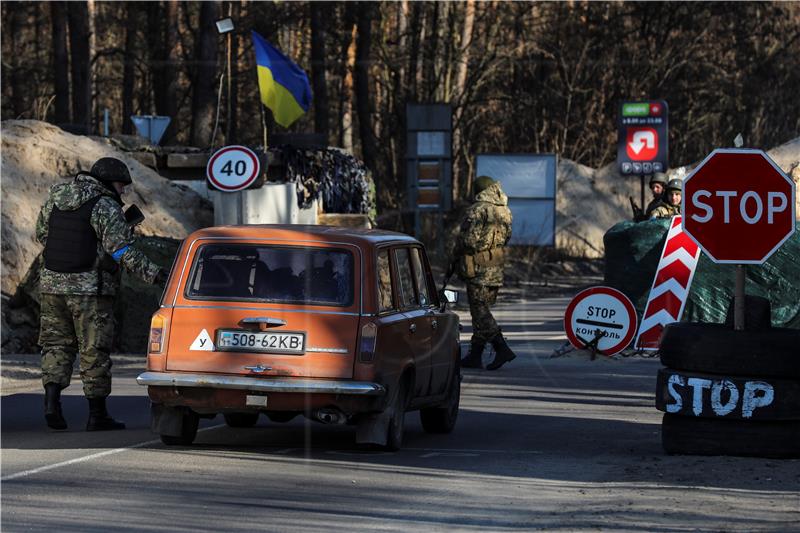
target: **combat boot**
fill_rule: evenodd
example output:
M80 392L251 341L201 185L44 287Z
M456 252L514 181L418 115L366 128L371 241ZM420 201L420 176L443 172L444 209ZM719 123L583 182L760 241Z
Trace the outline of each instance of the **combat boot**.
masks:
M493 361L487 366L487 370L494 370L498 369L506 363L516 358L516 356L507 344L501 332L500 332L490 341L495 350L496 355Z
M467 356L461 359L460 364L462 368L474 368L483 369L482 356L485 346L485 341L479 341L473 340L471 343L469 352Z
M61 386L56 383L47 383L45 386L45 416L47 424L51 429L62 430L67 429L67 424L63 416L60 399L61 391Z
M113 419L108 413L106 407L106 397L88 398L90 413L86 428L86 431L120 430L126 427L124 423Z

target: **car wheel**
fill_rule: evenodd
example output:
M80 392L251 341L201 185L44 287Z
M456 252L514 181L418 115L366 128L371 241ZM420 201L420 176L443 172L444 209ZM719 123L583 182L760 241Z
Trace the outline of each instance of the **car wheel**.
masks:
M163 444L170 445L188 445L192 444L196 437L199 423L199 416L192 411L185 411L181 417L181 434L177 436L161 434L160 437Z
M800 358L797 353L797 348L800 344L800 330L787 328L773 328L756 331L737 331L720 324L678 322L667 325L663 332L659 349L662 364L672 369L720 374L761 377L800 378Z
M729 420L687 417L678 415L665 414L662 423L662 445L667 454L748 456L776 458L800 458L800 421L757 421Z
M229 427L240 428L248 428L253 426L258 422L259 412L241 412L239 413L226 413L223 415L226 423Z
M420 409L420 418L424 430L429 433L450 433L454 429L458 415L460 399L460 376L457 372L451 380L451 385L447 400L443 406Z
M393 406L393 414L389 424L386 444L385 449L391 451L397 451L401 449L404 432L404 421L407 402L407 385L405 380L401 380L398 385L397 392Z

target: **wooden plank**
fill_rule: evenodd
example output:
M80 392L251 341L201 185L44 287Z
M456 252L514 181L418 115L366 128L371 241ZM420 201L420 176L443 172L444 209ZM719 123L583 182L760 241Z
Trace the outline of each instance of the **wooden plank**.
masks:
M355 228L370 228L369 220L367 214L318 214L318 221L319 225L337 226Z
M142 164L151 168L156 169L158 168L156 154L152 152L129 152L129 155Z
M205 168L211 155L207 153L174 153L172 154L168 154L166 163L168 168Z

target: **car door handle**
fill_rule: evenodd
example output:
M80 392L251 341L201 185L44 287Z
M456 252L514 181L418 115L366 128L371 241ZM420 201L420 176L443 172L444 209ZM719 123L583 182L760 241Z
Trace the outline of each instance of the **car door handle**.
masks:
M438 328L438 324L437 320L434 319L431 324L432 325L432 329L434 329L434 330Z
M416 330L417 329L415 324L412 323L409 327L409 331L412 333L414 333Z

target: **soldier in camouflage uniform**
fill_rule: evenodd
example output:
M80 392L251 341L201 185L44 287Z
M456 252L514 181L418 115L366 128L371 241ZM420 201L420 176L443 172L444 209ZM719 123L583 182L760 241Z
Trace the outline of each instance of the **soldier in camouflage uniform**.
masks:
M682 180L678 179L671 179L668 183L661 203L654 209L650 215L651 218L670 218L681 213L682 187Z
M475 201L468 209L462 222L454 251L454 261L459 277L466 282L473 328L470 351L460 364L467 368L482 368L482 355L487 342L495 346L496 358L487 366L487 370L495 370L516 357L504 340L500 328L489 309L495 303L498 291L503 284L504 248L511 235L512 215L507 205L508 201L498 182L486 176L481 176L474 181Z
M166 273L133 246L133 232L123 213L121 195L132 181L125 163L113 158L100 158L89 172L79 172L73 181L54 186L37 219L35 238L44 245L44 264L40 275L41 315L39 343L42 347L42 378L45 391L45 416L48 426L54 429L66 429L67 425L62 413L60 401L61 390L69 386L76 354L80 352L80 373L90 410L86 431L124 429L125 425L111 418L106 409L106 398L111 392L111 362L110 358L114 329L112 303L119 284L119 266L152 283L166 282Z
M644 211L644 218L641 220L648 220L652 215L652 213L658 205L662 202L664 195L664 189L667 183L666 176L662 173L659 172L652 175L649 181L649 187L653 196L653 198L647 205Z

